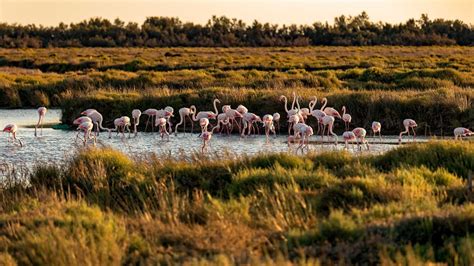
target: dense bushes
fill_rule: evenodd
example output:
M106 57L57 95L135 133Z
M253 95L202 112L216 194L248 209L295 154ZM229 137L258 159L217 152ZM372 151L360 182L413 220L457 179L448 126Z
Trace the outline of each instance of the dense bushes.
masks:
M209 47L220 46L226 47L235 46L288 46L333 45L341 46L356 45L360 46L375 45L472 45L472 27L459 20L445 20L441 19L431 20L424 13L419 20L410 19L405 23L394 25L379 22L375 23L370 21L367 13L363 12L356 16L342 16L335 18L333 25L325 24L317 22L310 25L272 25L255 21L249 26L240 20L214 16L204 25L189 23L184 23L177 18L159 17L148 17L139 28L138 23L131 22L127 24L118 19L112 22L106 19L96 18L68 25L62 23L56 27L38 27L34 25L16 25L0 24L0 47L6 48L75 47L133 47L205 46Z

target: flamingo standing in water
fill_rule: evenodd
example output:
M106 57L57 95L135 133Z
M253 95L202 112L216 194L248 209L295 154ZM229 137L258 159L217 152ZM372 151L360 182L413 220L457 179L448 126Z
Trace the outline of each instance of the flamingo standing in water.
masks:
M313 110L317 102L317 98L314 96L313 95L313 99L315 99L310 102L310 114L317 119L318 127L317 135L318 134L319 134L322 128L322 118L326 116L326 114L323 110L323 108L326 106L324 105L320 108L322 109L317 109Z
M346 113L346 108L344 105L342 108L342 113L343 113L342 118L343 122L344 120L345 126L346 131L350 129L349 128L352 118L350 114Z
M217 103L221 103L220 102L218 99L214 99L213 103L214 111L216 112L208 111L201 111L197 113L196 113L197 111L195 106L192 106L193 111L192 118L193 121L200 121L201 118L206 118L210 120L212 119L216 119L218 114Z
M148 125L151 119L152 133L154 130L154 124L153 122L154 120L155 122L158 111L158 110L153 108L149 108L144 111L143 114L148 116L148 117L145 128L145 132L146 132Z
M262 122L261 118L258 116L256 114L247 112L248 113L243 114L242 121L243 119L243 128L241 134L242 137L245 136L245 131L247 128L248 132L247 134L248 136L250 135L252 130L255 132L254 123L261 122ZM258 134L260 134L258 126L257 127Z
M93 125L97 126L96 127L96 136L98 136L100 131L101 130L108 131L108 129L103 127L102 125L103 121L103 117L101 113L94 109L88 109L82 112L81 111L81 115L85 115L91 118Z
M142 113L141 112L139 109L134 109L132 112L133 126L133 130L135 138L136 137L138 132L137 129L137 127L139 124L140 117Z
M293 95L294 97L291 109L288 109L288 101L286 96L282 95L280 97L280 101L282 101L283 100L285 104L284 105L285 110L287 114L287 118L289 118L293 115L297 114L299 111L299 110L294 108L294 107L296 100L296 95L293 91ZM291 130L293 126L294 125L290 123L288 126L288 132L289 136L291 134Z
M234 127L234 123L236 124L239 130L239 134L241 134L242 131L240 125L241 124L236 121L236 118L238 118L242 119L243 117L243 115L241 113L234 109L228 109L225 113L227 117L229 120L231 131L232 131Z
M226 114L224 113L219 113L217 117L217 126L216 126L220 133L222 134L222 131L224 130L224 126L227 130L227 134L229 135L230 133L229 120ZM222 125L222 129L221 127Z
M201 136L200 136L203 141L203 144L201 148L201 153L203 153L208 150L207 149L209 145L209 143L212 137L214 130L219 126L215 126L215 127L210 130L212 131L208 131L202 132Z
M276 135L276 133L273 121L274 121L273 115L267 114L263 116L263 125L265 129L266 140L268 143L269 139L270 132L273 132L274 138Z
M462 140L462 136L463 137L474 135L474 132L466 128L462 127L458 127L454 129L454 138L456 141L459 137L459 140Z
M406 119L402 121L405 129L405 131L400 132L399 137L399 144L401 144L402 138L403 135L406 134L410 135L409 129L411 128L413 132L413 141L416 141L416 133L414 128L417 127L417 123L412 119Z
M37 110L39 117L38 121L35 127L35 132L34 134L36 138L37 134L37 130L41 125L41 134L42 136L43 126L43 121L47 111L47 108L45 107L39 107Z
M297 149L296 152L298 152L298 149L301 149L302 153L304 152L304 148L307 148L309 151L309 138L314 134L313 129L309 126L305 124L299 123L302 124L299 128L298 126L298 134L301 135L300 144ZM306 144L305 146L305 142L306 140Z
M335 109L331 107L326 107L327 103L327 98L323 98L321 102L324 102L323 107L322 105L321 110L323 110L326 115L333 116L333 117L341 119L342 118L339 112Z
M374 121L373 122L371 126L372 132L373 132L373 136L375 139L375 134L378 133L379 135L380 141L382 140L381 135L381 127L382 127L380 122Z
M86 116L83 116L78 118L73 121L73 125L77 125L78 126L85 122L88 122L92 124L92 122L91 118L90 118ZM76 141L80 133L80 131L78 131L75 139Z
M175 129L175 135L177 135L178 131L178 127L183 124L183 132L185 135L186 122L186 118L188 118L191 122L191 134L193 131L193 121L191 117L191 116L194 112L195 107L193 104L192 106L188 108L186 107L180 108L179 111L180 119L179 123L176 124Z
M10 134L12 135L11 138L14 141L12 142L18 141L18 142L22 148L23 144L20 138L17 138L17 132L18 128L16 124L8 124L4 127L3 132L9 133L8 134L8 140L10 140Z
M114 124L115 128L113 129L109 129L109 138L111 138L111 133L112 131L116 131L118 136L119 132L122 133L122 137L125 138L125 130L127 130L129 134L129 139L131 134L130 127L131 123L130 122L130 118L127 116L123 116L114 120Z
M358 145L359 150L361 150L361 148L360 144L365 144L367 148L367 150L369 150L369 146L368 142L365 137L367 133L365 129L360 127L358 127L352 130L352 131L356 137L357 143L357 147Z
M353 141L357 140L356 139L356 136L353 131L345 131L342 136L345 142L345 148L347 151L348 147L348 143L350 140L353 150Z
M203 133L208 131L209 121L209 119L207 118L201 118L199 121L199 123L201 128L201 132L200 136Z
M322 141L324 141L324 134L326 130L326 126L328 129L328 134L327 132L328 140L329 142L329 135L331 134L335 139L335 145L337 146L338 137L337 136L333 131L334 121L335 123L335 119L334 117L330 115L327 115L322 118L322 122L323 128L321 136L322 137Z
M169 134L167 130L167 122L166 118L162 117L163 118L158 118L156 121L157 124L156 124L159 128L160 135L162 140L163 140L166 135L166 137L169 142Z
M276 126L277 130L278 128L278 133L280 133L280 119L281 117L279 113L277 112L273 114L273 121Z
M92 135L91 133L94 125L93 123L89 121L85 121L78 126L77 130L80 130L84 132L84 134L83 145L86 146L88 140L92 138L93 142L93 143L95 147L96 139L95 135Z

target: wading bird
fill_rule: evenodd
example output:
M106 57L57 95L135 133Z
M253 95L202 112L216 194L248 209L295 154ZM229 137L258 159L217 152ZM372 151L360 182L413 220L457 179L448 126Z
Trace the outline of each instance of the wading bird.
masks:
M132 112L133 126L133 130L135 138L136 137L138 133L137 128L139 124L140 118L142 113L141 112L139 109L134 109Z
M459 140L462 140L463 137L474 135L474 132L466 128L462 127L458 127L454 129L454 138L456 141L459 137Z
M163 116L162 118L158 118L156 121L156 126L160 127L159 128L159 131L161 139L163 140L166 135L166 137L169 142L169 134L167 130L167 121Z
M206 118L210 120L212 119L216 119L218 114L217 103L221 103L220 102L218 99L214 99L213 103L214 109L215 112L209 111L201 111L197 113L196 107L192 108L193 109L192 120L195 121L200 121L201 118Z
M175 135L177 135L178 131L178 127L183 124L183 132L185 135L186 129L186 118L188 118L191 122L191 134L193 131L193 127L194 127L192 118L191 116L194 112L195 107L193 104L192 106L188 108L186 107L180 108L179 111L180 119L179 123L176 124L175 129Z
M41 125L41 134L42 136L43 126L43 121L47 111L47 108L45 107L39 107L37 110L39 117L38 121L35 127L35 131L34 135L36 138L37 134L37 130Z
M352 131L356 137L358 149L361 150L361 145L365 144L367 149L368 150L369 150L369 146L368 142L365 137L367 133L365 129L360 127L358 127L352 130Z
M349 130L350 125L352 118L350 114L346 113L346 108L344 105L342 108L342 113L343 113L342 118L343 122L344 120L345 126L346 131Z
M416 133L414 128L417 127L417 123L412 119L406 119L404 120L403 121L403 125L405 129L405 131L400 132L399 137L399 145L400 143L401 145L402 137L404 134L408 134L409 137L410 135L409 129L412 129L413 133L413 141L416 141Z
M350 140L352 148L353 150L353 143L356 139L356 137L353 131L345 131L342 136L344 140L345 144L345 149L348 149L348 143Z
M119 133L122 133L122 137L125 138L125 130L127 130L129 134L129 139L131 134L130 127L131 123L130 122L130 118L127 116L123 116L114 120L114 124L115 128L113 129L109 129L109 138L111 138L111 133L112 131L116 131L118 136Z
M373 137L375 138L375 134L378 133L379 135L380 142L382 140L381 133L381 127L382 127L380 122L374 121L373 120L371 127L373 133Z
M96 136L98 136L100 131L101 130L108 131L108 129L103 127L102 122L103 124L103 117L101 113L94 109L88 109L82 112L81 111L81 115L85 115L91 118L93 125L97 126L96 127Z
M324 134L327 126L327 130L328 142L329 140L329 136L330 134L334 137L335 141L335 145L337 146L338 137L337 136L333 131L334 121L335 123L335 119L334 117L330 115L327 115L322 118L322 123L323 127L321 136L322 138L322 142L324 142Z
M325 102L324 103L321 109L322 110L323 110L326 115L333 116L333 117L341 119L341 116L339 112L335 109L331 107L326 107L327 103L327 98L323 98L321 102Z
M274 121L273 115L267 114L263 116L263 125L265 129L266 141L268 142L269 140L270 132L272 132L275 138L276 134L276 133L273 121Z
M281 117L279 113L277 112L273 114L273 121L276 126L276 127L278 131L279 134L280 132L280 119Z
M92 122L86 121L85 121L78 126L77 130L83 131L84 133L83 145L86 146L88 140L92 139L93 141L94 147L96 142L96 136L91 133L94 125L93 124Z
M9 133L8 134L8 140L9 142L11 138L13 142L17 141L22 148L23 144L20 138L17 138L17 132L18 128L16 124L8 124L3 128L3 132Z
M298 149L301 149L302 153L304 152L304 148L307 148L309 151L309 138L314 134L313 129L309 126L305 124L301 125L303 126L298 127L298 133L301 137L300 142L300 144L297 149L296 152L298 152ZM305 142L306 140L306 144L305 146Z
M154 122L152 122L156 120L157 113L158 115L158 110L153 108L148 108L150 109L146 109L143 113L143 115L147 115L148 116L145 128L145 132L146 132L148 125L151 119L152 133L154 130Z

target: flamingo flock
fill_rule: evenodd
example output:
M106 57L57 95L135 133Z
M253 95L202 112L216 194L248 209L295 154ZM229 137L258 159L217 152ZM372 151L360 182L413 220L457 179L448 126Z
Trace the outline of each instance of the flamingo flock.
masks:
M268 143L272 134L275 137L280 128L281 115L277 113L263 115L263 118L256 114L249 111L243 104L234 109L229 105L222 105L220 113L217 105L221 103L219 99L214 99L212 103L214 111L198 111L195 105L179 108L179 121L175 126L173 131L171 120L174 115L174 109L170 106L160 109L149 108L143 111L135 108L131 114L132 120L127 116L120 116L113 121L114 128L105 128L102 114L95 109L87 109L80 113L82 115L73 121L73 125L77 126L76 140L81 139L84 146L91 142L95 145L101 131L108 131L108 137L112 139L112 131L126 139L126 132L129 138L138 136L138 127L142 115L146 116L145 133L150 123L151 132L154 132L156 127L162 140L168 141L173 133L176 137L181 126L183 134L186 134L186 120L191 124L191 134L194 130L194 123L198 121L200 128L200 137L202 141L201 152L207 151L214 132L231 134L236 128L242 138L260 134L260 124L263 128ZM352 118L345 105L341 109L341 113L333 107L328 106L328 98L322 98L320 108L316 108L318 101L317 97L313 96L307 107L301 107L300 102L301 97L294 92L291 107L288 106L288 98L282 94L279 98L284 104L288 126L288 134L287 141L289 148L293 144L298 144L295 152L309 150L310 137L315 134L312 127L308 124L312 116L316 121L317 128L316 135L321 135L321 144L333 142L337 147L338 141L338 136L333 129L338 118L343 122L345 130L342 135L345 149L349 149L349 144L353 147L355 141L359 150L364 146L369 151L369 146L366 129L362 127L356 127L350 131ZM413 142L416 142L416 121L412 119L404 119L402 122L404 130L400 132L398 139L400 145L403 135L413 133ZM22 140L17 136L18 126L12 123L4 127L3 132L8 133L8 140L23 146ZM47 112L47 107L41 107L37 109L38 115L38 121L35 126L34 136L42 135L43 127L43 122ZM464 137L474 135L473 131L463 127L454 128L454 140L460 140ZM382 124L376 120L371 123L372 137L378 136L382 141Z

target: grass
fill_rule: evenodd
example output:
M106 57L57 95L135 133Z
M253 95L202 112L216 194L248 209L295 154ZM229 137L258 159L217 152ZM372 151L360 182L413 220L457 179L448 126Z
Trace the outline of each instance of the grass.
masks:
M458 143L445 141L401 147L384 155L357 157L344 153L311 154L305 157L281 154L219 159L192 157L182 160L148 157L134 160L119 152L109 149L89 149L80 151L63 165L39 165L27 176L13 170L0 192L0 259L7 264L193 264L281 264L292 263L305 265L342 263L349 264L406 264L443 263L470 266L473 262L474 201L465 188L465 178L474 154L473 142ZM13 182L16 178L26 178L27 182Z

